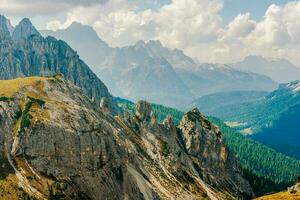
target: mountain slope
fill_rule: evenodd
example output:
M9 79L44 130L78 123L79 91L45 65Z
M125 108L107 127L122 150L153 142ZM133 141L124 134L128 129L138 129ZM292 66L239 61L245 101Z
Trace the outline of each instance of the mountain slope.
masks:
M125 47L117 50L111 60L112 64L106 67L101 70L102 78L108 85L114 85L114 88L122 92L120 96L134 100L146 99L147 100L155 103L159 103L175 107L179 107L195 97L190 92L188 88L178 76L169 62L162 58L153 57L152 53L143 41L141 41L133 46Z
M1 46L6 47L1 49L0 54L0 79L9 79L18 77L42 75L53 75L59 73L63 74L65 78L71 81L82 88L87 95L94 98L98 101L102 97L112 98L106 87L103 83L90 69L79 57L77 53L63 41L50 37L43 38L36 30L29 20L30 19L23 19L15 28L12 34L12 36L6 31L6 39L0 41ZM5 25L3 30L8 30Z
M267 76L247 72L235 69L230 66L226 65L222 65L203 63L199 64L189 57L185 55L183 51L176 49L172 50L165 47L158 41L148 41L147 46L155 55L161 58L165 58L174 68L176 72L183 81L189 88L194 95L198 97L217 92L236 91L241 90L245 90L270 91L276 88L277 84Z
M262 57L258 56L248 56L242 61L238 63L232 64L235 68L259 74L265 75L270 77L274 80L280 83L286 83L297 80L300 80L300 68L295 66L287 60L281 59L283 60L268 60Z
M249 199L253 194L250 185L244 178L233 156L225 145L223 136L219 129L202 116L198 110L192 110L184 115L179 129L174 125L171 118L167 117L163 123L158 123L149 103L142 101L136 105L136 113L132 115L119 116L113 117L110 112L108 104L102 101L101 106L97 107L90 99L85 96L79 88L66 81L60 76L42 78L38 77L21 78L13 80L1 81L0 93L2 97L0 103L0 159L6 161L13 168L4 174L4 179L0 183L15 188L15 182L10 182L8 177L14 177L22 190L29 195L38 199L48 198L57 199L61 198L74 199L208 199ZM189 142L191 137L198 142L191 146ZM11 194L5 192L5 198L9 198Z
M207 115L212 115L212 113L218 113L218 110L225 106L228 106L242 103L246 103L259 100L263 98L269 94L269 92L257 91L234 91L230 92L222 92L204 96L193 101L189 107L196 107L200 109L201 111Z
M243 124L237 129L242 130L251 130L251 137L286 154L299 159L300 155L298 137L299 139L299 129L300 97L299 88L300 84L299 80L288 84L282 84L279 88L268 95L264 98L253 102L224 106L213 112L211 114L225 121L238 122L236 123Z
M186 69L182 69L178 68L176 71L181 79L188 85L192 92L199 97L216 93L220 92L241 91L271 91L277 87L277 84L271 79L269 77L247 72L236 70L227 65L207 64L202 64L195 68Z

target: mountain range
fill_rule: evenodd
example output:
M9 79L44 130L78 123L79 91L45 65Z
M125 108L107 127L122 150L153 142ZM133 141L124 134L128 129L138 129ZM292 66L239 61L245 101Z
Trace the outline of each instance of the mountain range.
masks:
M218 92L241 90L247 90L270 91L276 88L277 84L267 76L257 74L234 69L228 65L206 64L199 64L191 58L184 54L184 52L178 49L169 49L163 46L160 41L139 41L135 44L131 46L113 48L98 37L96 32L90 27L75 22L67 28L56 31L42 31L42 35L51 35L66 41L75 49L79 52L83 59L87 61L95 72L105 83L115 96L118 96L136 101L140 99L145 99L151 102L158 103L174 107L183 107L197 97Z
M231 65L236 69L237 69L251 72L263 75L265 75L280 83L288 83L293 81L300 80L300 67L298 67L292 64L292 63L285 59L271 60L266 59L260 56L255 56L251 55L253 56L248 56L242 61Z
M198 108L206 115L210 116L214 115L216 116L220 112L221 112L222 108L234 105L243 103L247 103L255 101L257 101L266 97L269 93L270 92L258 91L234 91L230 92L221 92L203 96L199 98L194 100L187 108L197 107Z

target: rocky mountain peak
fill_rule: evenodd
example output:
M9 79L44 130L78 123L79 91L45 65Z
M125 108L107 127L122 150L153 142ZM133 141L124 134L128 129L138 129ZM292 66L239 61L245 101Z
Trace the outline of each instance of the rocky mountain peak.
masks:
M164 126L168 128L169 129L175 129L176 127L173 121L173 120L169 114L163 122Z
M159 41L161 40L151 40L147 42L147 46L149 46L153 48L159 49L164 48L161 42Z
M9 29L8 24L10 24L8 20L5 16L1 15L0 16L0 39L2 40L9 37L10 36L10 32Z
M137 42L136 43L134 46L134 47L136 50L143 49L147 48L146 42L142 40L140 40Z
M68 32L73 39L78 39L78 37L80 37L84 36L87 40L92 41L96 41L98 42L97 45L108 47L108 44L103 41L98 35L96 31L90 26L82 24L78 22L72 22L72 23L67 29L63 30L59 30L57 31L58 33L59 34L65 31Z
M149 103L145 101L139 101L136 105L136 114L135 112L136 117L142 121L149 121L151 118L152 108L150 104L151 103Z
M249 55L245 57L244 60L244 61L248 61L255 62L253 61L265 62L266 60L264 57L256 55Z
M20 21L20 22L15 28L12 34L12 37L14 41L18 41L26 39L31 36L34 35L41 36L39 32L37 30L32 24L30 20L28 18L24 18L24 19Z
M108 113L110 113L112 109L111 110L111 105L110 100L106 97L102 97L100 103L100 108L103 112Z

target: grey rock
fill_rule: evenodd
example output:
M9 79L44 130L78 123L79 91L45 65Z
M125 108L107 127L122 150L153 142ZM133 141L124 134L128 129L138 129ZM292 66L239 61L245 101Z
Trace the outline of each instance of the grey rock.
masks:
M150 104L141 100L137 105L137 112L135 116L127 115L126 120L119 116L113 116L100 110L79 88L61 78L49 77L36 80L15 92L14 101L0 103L0 141L1 152L8 152L10 157L16 161L27 161L33 169L22 168L25 174L33 170L41 177L34 175L32 179L28 179L25 186L34 187L46 178L66 186L62 193L73 199L81 199L82 195L89 199L137 199L212 199L243 198L252 196L252 191L247 181L242 178L241 173L235 163L234 158L228 150L223 141L223 137L219 130L195 110L184 117L179 128L174 125L171 118L167 118L163 124L157 122L152 112ZM21 108L22 101L28 94L46 102L41 106L34 101L27 114L31 117L27 128L17 134L13 134L14 127L18 126L16 114ZM49 198L49 188L47 184L46 188L36 188L45 198ZM197 145L189 145L189 136L193 138ZM23 109L22 119L25 115Z
M136 116L142 121L149 121L151 117L152 108L151 107L150 103L149 103L145 101L140 101L137 103L136 110Z
M236 162L232 153L228 149L224 141L224 138L218 127L213 124L202 115L197 108L185 114L180 124L180 128L182 132L184 141L188 154L198 160L199 168L199 172L202 176L204 181L217 188L222 191L229 190L233 194L238 195L245 194L250 195L246 198L249 198L253 195L252 190L248 182L243 178L242 173Z
M105 112L110 112L111 111L111 107L110 102L106 97L102 97L104 98L101 98L100 105L100 109L101 109Z

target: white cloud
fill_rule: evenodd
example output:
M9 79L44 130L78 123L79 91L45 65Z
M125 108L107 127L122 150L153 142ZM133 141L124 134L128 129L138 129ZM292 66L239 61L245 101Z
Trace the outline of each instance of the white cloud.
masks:
M47 14L45 15L55 14L60 12L67 11L73 8L80 6L88 7L89 6L98 5L102 5L108 2L110 0L83 0L85 1L79 0L25 0L0 0L0 12L10 15L16 15L20 16L24 15L28 16L43 15Z
M225 34L220 36L226 38L226 37L233 38L231 37L238 38L244 37L246 36L254 30L256 26L256 22L250 18L250 13L245 13L247 14L239 14L233 21L229 23L227 29L221 34Z
M296 1L294 2L290 2L283 6L271 5L266 12L265 16L263 20L257 23L255 30L250 33L245 39L244 47L250 47L252 51L256 51L263 55L265 54L274 57L280 57L285 56L299 65L300 61L300 8L300 1Z
M224 28L220 28L218 40L208 46L208 53L203 52L202 58L208 58L209 61L222 62L232 62L243 59L247 55L252 54L261 55L266 57L279 58L287 58L300 67L300 1L296 1L294 2L290 2L283 6L271 5L267 10L263 19L257 22L251 19L250 13L240 14ZM197 51L197 48L190 52L193 53Z
M47 29L67 28L74 20L92 26L104 40L113 46L122 46L132 44L139 40L159 39L166 45L173 48L180 48L184 50L193 57L197 57L200 61L209 62L233 62L241 59L250 54L255 54L270 57L284 57L288 58L296 63L300 63L300 1L294 1L282 6L272 5L267 9L264 18L259 21L254 21L251 17L251 13L242 13L237 16L230 22L227 25L222 22L221 12L223 8L223 0L173 0L168 4L161 4L156 7L158 1L145 0L147 5L154 4L145 10L146 7L141 7L141 1L117 0L94 0L86 1L74 0L76 1L66 0L61 1L55 0L0 0L0 12L4 10L17 13L28 12L48 13L57 12L66 12L65 20L60 21L52 15L52 20L47 25ZM36 5L37 9L33 9L32 5Z
M69 25L73 21L78 21L82 23L92 25L103 38L111 44L116 46L129 45L139 40L160 39L166 44L172 47L185 48L198 43L206 43L215 40L220 26L221 20L219 13L222 9L223 5L223 0L173 0L171 4L167 4L156 10L136 10L135 6L131 4L126 0L109 1L105 5L90 7L78 7L69 12L66 22L57 23L57 21L49 23L48 28L52 27L57 28L57 25L63 28Z

